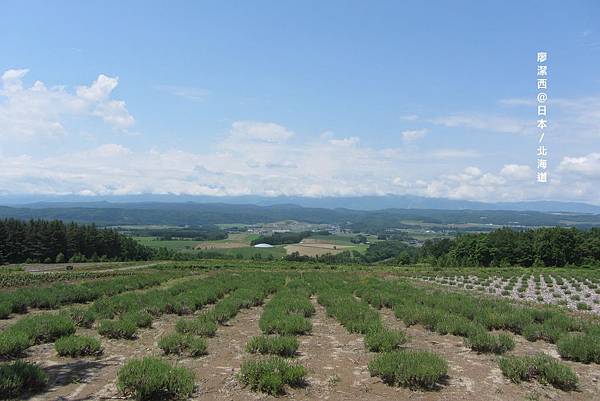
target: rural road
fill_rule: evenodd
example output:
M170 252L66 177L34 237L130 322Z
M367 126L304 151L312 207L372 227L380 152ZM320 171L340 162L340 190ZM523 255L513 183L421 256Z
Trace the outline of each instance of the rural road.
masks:
M108 269L102 269L100 264L67 264L69 263L61 264L43 264L27 265L23 266L24 271L31 273L48 273L60 271L67 271L66 267L70 265L80 267L78 268L89 266L91 269L77 270L72 271L84 271L95 272L99 271L106 272L113 271L132 270L146 268L154 266L158 264L162 263L162 261L157 262L148 263L137 265L127 266L110 268ZM92 268L94 267L99 267L96 269Z

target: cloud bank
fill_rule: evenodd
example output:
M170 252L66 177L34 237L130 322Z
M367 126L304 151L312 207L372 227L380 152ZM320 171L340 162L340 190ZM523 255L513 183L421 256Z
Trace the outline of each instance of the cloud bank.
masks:
M499 135L527 133L527 122L511 117L493 117L460 113L439 117L423 118L413 115L399 117L407 124L431 124L430 128L411 128L400 132L396 145L377 147L357 135L343 136L327 131L320 135L300 133L278 121L241 120L230 122L224 135L216 136L202 149L168 147L154 148L146 143L126 146L117 140L69 151L52 150L41 156L11 152L11 143L29 140L50 149L55 137L68 138L82 128L72 128L71 119L78 119L84 128L88 124L102 124L104 128L125 133L136 123L124 101L113 97L119 79L100 74L93 82L70 89L62 86L47 87L41 80L24 86L27 69L13 69L2 73L0 85L0 169L0 194L65 194L98 195L156 194L298 196L348 196L402 194L489 201L511 201L537 199L579 200L597 203L600 198L600 153L588 151L563 155L552 172L552 181L547 185L535 184L534 167L521 163L488 163L483 149L436 145L430 138L436 136L436 126L452 129L468 128ZM590 99L583 107L575 101L560 100L559 105L568 117L562 121L584 127L585 135L596 135L599 116ZM504 102L511 107L526 107L524 103L515 100Z

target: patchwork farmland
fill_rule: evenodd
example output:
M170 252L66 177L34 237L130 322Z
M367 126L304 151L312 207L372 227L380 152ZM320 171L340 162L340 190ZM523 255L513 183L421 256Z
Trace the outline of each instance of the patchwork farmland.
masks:
M376 271L346 265L324 270L302 264L223 261L198 263L167 263L136 269L101 272L2 273L0 352L2 358L0 392L3 399L20 398L39 400L164 399L231 400L263 399L346 400L380 399L465 400L545 399L588 400L600 398L600 326L595 314L597 276L586 270L550 269L542 274L511 270L496 274L477 270L454 275L390 267ZM549 301L556 286L569 301L548 305L536 304L538 296ZM566 292L579 293L591 310L574 307Z

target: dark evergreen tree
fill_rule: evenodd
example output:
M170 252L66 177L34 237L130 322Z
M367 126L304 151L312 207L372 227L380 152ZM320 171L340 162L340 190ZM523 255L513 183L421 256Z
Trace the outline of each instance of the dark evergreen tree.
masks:
M24 221L13 219L0 220L0 264L7 263L22 263L26 261L39 262L98 260L137 260L150 259L154 257L154 251L140 244L133 239L120 234L114 230L100 229L93 225L78 225L74 223L65 224L61 221L34 220Z

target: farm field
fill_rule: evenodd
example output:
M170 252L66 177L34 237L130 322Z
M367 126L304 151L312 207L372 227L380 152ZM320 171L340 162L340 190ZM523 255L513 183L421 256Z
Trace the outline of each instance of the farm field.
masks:
M199 243L195 246L195 249L207 250L222 249L230 249L250 247L250 242L255 239L258 238L258 234L246 233L230 233L227 239L212 241L203 241Z
M317 235L306 238L297 244L290 244L285 246L285 250L288 255L297 252L302 256L309 256L313 257L328 254L336 254L350 250L355 250L359 252L364 253L368 247L368 244L356 244L351 242L351 239L355 236L331 235ZM369 236L371 241L376 241L375 236Z
M166 240L162 240L155 237L144 236L140 237L132 237L143 245L153 248L160 248L164 247L170 249L180 251L188 251L193 250L199 241L188 239Z
M594 314L600 315L600 274L595 271L580 271L574 273L568 269L561 270L505 272L499 274L484 272L477 274L427 274L417 275L415 279L453 288L533 303L565 306L570 309L584 312L588 311Z
M333 244L291 244L284 247L288 255L292 254L296 252L302 256L309 256L313 257L328 254L337 254L349 249L350 247L331 245Z
M309 238L305 239L304 242L309 241L328 243L336 245L356 246L356 244L351 241L356 237L356 234L333 234L331 235L314 235ZM371 243L377 241L377 237L373 235L368 235L363 234L367 239Z
M201 241L181 239L177 240L160 240L155 237L133 237L142 244L156 249L164 247L177 252L192 254L197 251L209 252L219 254L226 258L260 258L264 259L273 258L281 258L285 256L286 252L283 246L276 246L272 248L255 248L249 243L259 235L248 233L241 233L239 234L230 234L228 239L212 241Z
M286 252L283 246L275 246L271 248L257 248L249 246L248 247L238 248L220 249L217 251L221 254L231 258L243 258L245 259L256 258L259 254L262 259L272 258L279 259L285 256Z
M294 244L286 245L285 247L287 254L291 254L297 251L300 255L315 256L329 253L332 254L336 254L347 250L354 249L354 246L350 245L342 245L330 242L325 239L306 238L298 244Z
M203 250L239 248L250 247L250 242L259 236L257 234L247 233L230 233L227 239L208 241L201 241L190 239L181 239L165 240L150 236L140 236L132 237L142 244L154 248L158 248L165 247L165 248L177 251L191 251L195 249Z
M251 233L231 233L227 239L210 241L201 241L181 239L175 240L161 240L155 237L133 237L140 243L155 249L163 247L177 252L192 253L196 251L209 251L233 258L254 258L258 256L262 258L282 258L295 252L312 257L327 254L336 254L348 250L354 250L363 253L367 250L369 244L357 244L350 242L356 235L315 235L305 239L296 244L276 245L272 248L255 248L250 243L260 235ZM366 236L372 242L378 241L375 236Z
M34 400L95 400L115 398L221 400L274 399L304 399L362 400L367 399L476 400L537 399L588 400L600 398L600 342L600 324L592 312L572 312L562 306L535 305L489 293L455 289L445 283L445 277L392 268L370 271L354 268L350 271L310 269L304 264L229 262L211 263L165 263L153 268L65 278L40 285L36 275L21 277L18 286L3 289L0 298L0 359L0 397L24 397ZM595 283L595 273L583 270L567 272L551 270L547 275L534 275L529 285L535 293L535 277L540 277L540 289L548 276L587 289ZM462 282L494 280L483 273L466 275ZM522 278L507 271L506 280Z

